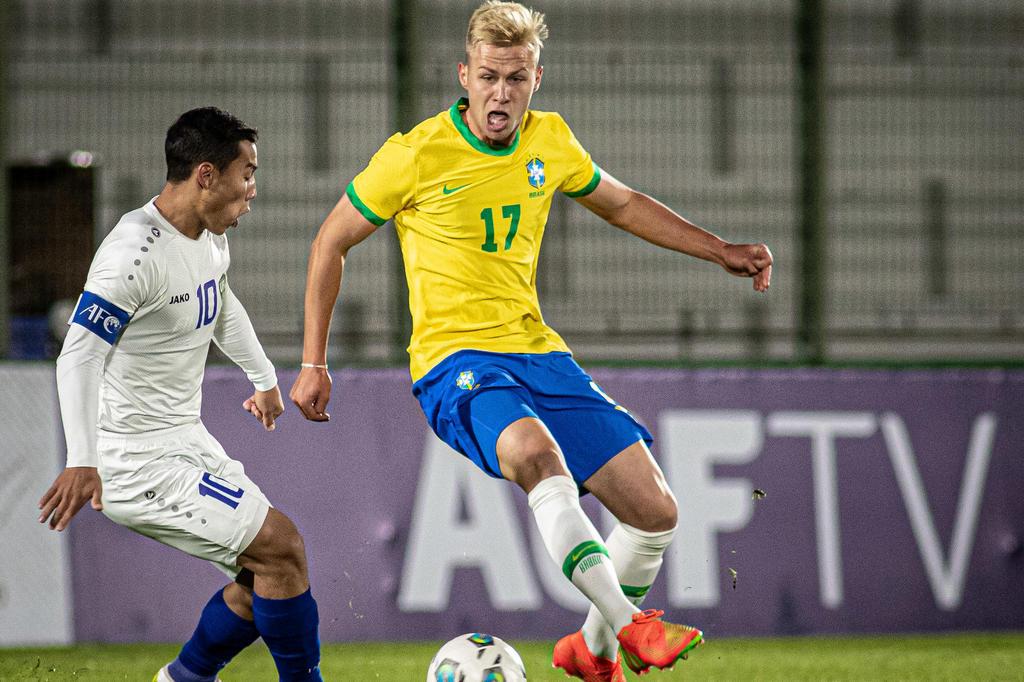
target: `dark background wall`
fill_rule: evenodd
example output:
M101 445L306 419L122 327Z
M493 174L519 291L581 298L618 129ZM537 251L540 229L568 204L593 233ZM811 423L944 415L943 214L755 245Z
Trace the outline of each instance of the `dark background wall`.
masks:
M541 268L542 301L547 317L583 357L627 360L1022 359L1024 323L1021 204L1024 164L1020 124L1024 102L1024 10L1014 1L884 0L774 2L554 0L536 4L547 15L552 34L543 56L546 77L533 105L562 112L601 167L732 240L764 240L774 249L777 265L771 295L759 297L715 267L657 249L612 229L561 196L555 201ZM442 0L305 0L187 1L35 0L10 3L6 13L3 159L9 163L91 151L96 175L94 231L102 237L122 213L147 201L162 186L162 134L180 111L206 103L226 107L261 128L260 194L254 212L233 235L233 282L275 358L297 359L305 260L312 235L349 180L392 132L445 108L459 95L455 73L471 3ZM388 226L358 248L351 259L330 355L348 362L402 359L404 310L393 234Z

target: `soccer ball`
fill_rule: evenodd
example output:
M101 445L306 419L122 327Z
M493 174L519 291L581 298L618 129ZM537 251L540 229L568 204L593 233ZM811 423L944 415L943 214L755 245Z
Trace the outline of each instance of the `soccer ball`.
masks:
M487 634L477 633L467 633L452 639L439 649L428 669L426 682L525 682L527 678L523 663L518 653L505 641Z

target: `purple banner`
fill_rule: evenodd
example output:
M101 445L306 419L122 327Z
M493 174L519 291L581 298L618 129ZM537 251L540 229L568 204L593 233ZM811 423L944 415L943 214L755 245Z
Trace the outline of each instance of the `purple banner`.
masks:
M656 437L654 451L680 502L680 527L647 603L714 636L1024 628L1024 456L1024 372L993 371L673 370L597 370L592 373L604 390L645 422ZM518 487L486 477L433 437L412 395L405 370L336 371L329 424L312 424L289 408L274 433L265 433L240 407L251 389L239 370L215 367L204 384L204 422L277 507L293 519L304 534L324 640L446 639L461 632L484 629L513 639L557 637L579 628L587 605L544 552ZM205 601L225 580L213 567L128 531L86 508L71 526L75 630L78 641L178 641L187 638ZM588 495L583 503L603 533L611 529L610 521ZM295 374L282 372L282 387L290 387Z

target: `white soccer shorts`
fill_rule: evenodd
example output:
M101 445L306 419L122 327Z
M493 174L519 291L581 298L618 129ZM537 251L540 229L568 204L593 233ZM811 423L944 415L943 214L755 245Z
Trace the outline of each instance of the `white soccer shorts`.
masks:
M237 558L255 537L262 526L271 505L257 485L246 476L241 463L228 457L223 448L200 422L144 435L125 435L100 432L98 441L99 471L103 486L103 514L134 531L212 563L232 579L239 573Z

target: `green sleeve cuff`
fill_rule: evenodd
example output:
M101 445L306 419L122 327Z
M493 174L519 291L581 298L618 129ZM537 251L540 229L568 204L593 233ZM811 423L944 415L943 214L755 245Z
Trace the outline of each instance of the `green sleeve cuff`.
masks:
M588 184L580 190L569 192L570 191L564 192L567 197L576 198L582 197L588 195L594 191L600 182L601 178L600 168L594 164L594 173Z
M362 215L370 222L377 226L383 225L389 219L378 216L370 209L366 205L359 197L351 181L346 188L346 194L351 202Z

